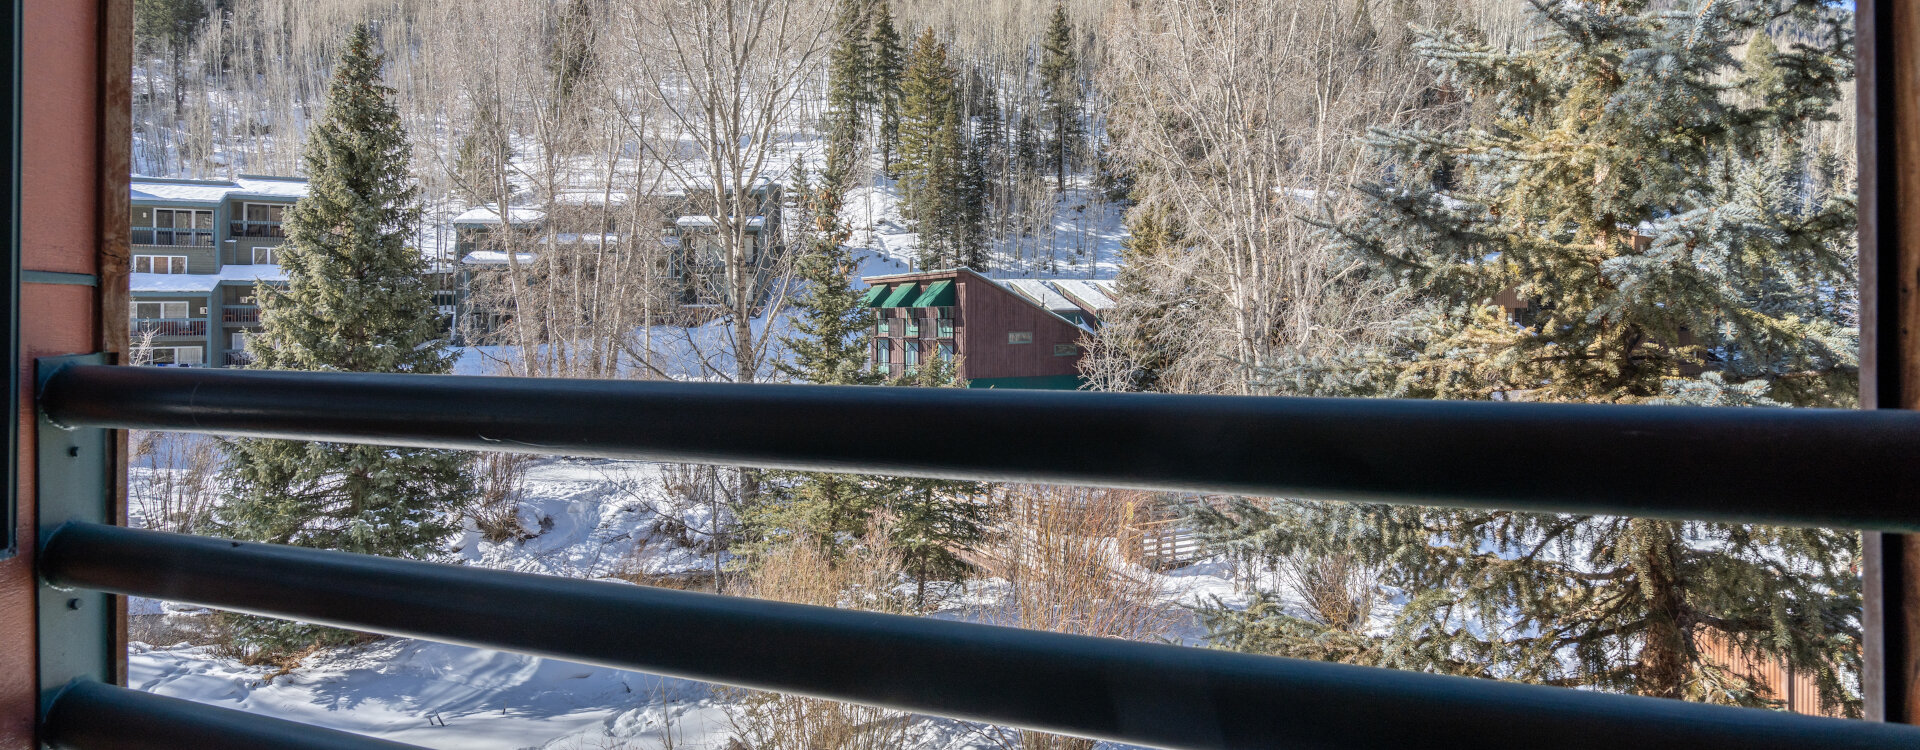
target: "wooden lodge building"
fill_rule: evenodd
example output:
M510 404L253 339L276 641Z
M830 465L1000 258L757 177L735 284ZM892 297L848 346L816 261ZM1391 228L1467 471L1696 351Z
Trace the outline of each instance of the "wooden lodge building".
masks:
M958 375L975 388L1077 389L1082 382L1078 367L1084 353L1083 338L1095 331L1101 315L1112 308L1112 281L995 280L967 268L867 277L866 305L876 311L877 321L870 351L874 369L897 377L931 358L958 359Z

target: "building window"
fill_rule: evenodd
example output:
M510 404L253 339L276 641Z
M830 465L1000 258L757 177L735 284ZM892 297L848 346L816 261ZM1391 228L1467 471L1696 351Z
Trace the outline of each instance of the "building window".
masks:
M1078 352L1078 347L1074 344L1054 344L1053 351L1054 356L1075 356Z
M204 347L196 346L182 346L178 347L153 347L146 350L139 364L162 365L201 365L205 364L204 355Z
M187 256L157 255L135 255L133 259L133 271L139 273L174 274L183 274L188 272Z
M256 264L277 265L277 250L280 248L276 247L260 247L252 248L251 253L251 263Z
M907 337L918 337L920 334L920 318L909 309L904 320L905 331L904 335Z
M910 368L917 366L919 363L920 346L918 342L909 341L904 343L905 365Z
M184 319L188 317L188 311L189 303L182 301L132 302L135 319Z
M954 359L955 353L955 348L953 342L941 342L937 344L937 353L941 360L946 362L950 362Z
M1031 331L1012 331L1007 334L1007 340L1008 344L1031 344L1033 335Z
M230 349L237 351L245 351L247 342L255 334L251 332L243 332L233 332L230 337L231 343Z
M284 237L284 231L281 223L284 217L285 205L276 204L247 203L242 206L241 219L230 223L230 233L236 237Z
M212 247L214 243L213 232L213 211L207 210L152 209L135 208L132 217L132 244L139 245Z
M940 308L936 322L936 334L938 338L946 338L951 339L954 335L954 322L952 317L950 308Z

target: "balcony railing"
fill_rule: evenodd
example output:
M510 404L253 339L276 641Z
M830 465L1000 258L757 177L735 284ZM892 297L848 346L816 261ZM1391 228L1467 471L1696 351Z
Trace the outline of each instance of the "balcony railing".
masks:
M870 613L119 528L102 524L105 487L61 479L104 475L106 428L168 430L258 437L1044 483L1099 484L1149 489L1920 531L1920 413L1234 397L152 369L43 362L40 404L42 507L42 600L43 680L79 678L48 704L45 736L73 747L111 747L134 740L195 746L396 747L389 743L103 686L113 669L103 591L359 629L1163 748L1380 747L1568 748L1920 748L1920 728ZM945 440L873 442L870 427L906 414L942 426ZM1031 424L1074 424L1078 439L1065 442Z
M229 227L231 237L260 237L281 238L285 236L282 223L278 222L239 220L232 220Z
M260 309L256 306L228 306L223 309L222 316L223 323L258 323L260 319Z
M189 336L202 337L206 335L207 320L199 318L143 318L132 320L132 334L138 336L150 333L156 336Z

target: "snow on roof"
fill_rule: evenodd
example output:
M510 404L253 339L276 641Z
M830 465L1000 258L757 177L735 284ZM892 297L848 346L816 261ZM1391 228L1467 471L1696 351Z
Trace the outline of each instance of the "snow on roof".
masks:
M1085 305L1095 312L1112 309L1115 305L1112 298L1098 286L1085 280L1053 280L1053 286L1071 300Z
M294 199L305 197L309 190L308 182L301 178L251 175L240 175L235 181L240 187L240 192L246 196L275 197Z
M482 250L470 252L461 259L462 263L470 265L505 265L509 263L508 253L501 251ZM513 260L520 263L530 263L536 260L538 256L533 253L514 253Z
M200 180L133 176L130 185L130 197L134 202L155 203L185 203L215 205L235 197L245 198L249 197L288 200L297 200L308 193L307 181L299 178L242 175L233 180Z
M1044 279L1000 279L998 283L1052 311L1065 311L1078 312L1080 308L1050 287Z
M237 264L223 265L219 273L207 274L173 274L129 273L129 291L140 292L208 293L224 282L285 281L288 277L280 265L257 264L253 265Z
M658 188L667 195L683 195L691 193L711 192L715 183L707 174L693 174L677 175L671 171L658 175ZM770 175L763 175L750 182L750 192L759 192L773 186L775 182ZM731 185L733 181L727 180L723 183Z
M608 191L599 189L558 191L552 195L551 203L560 205L577 206L625 205L629 196L621 190Z
M496 225L502 222L496 207L485 205L471 208L453 218L450 223L457 225L463 224L474 225ZM508 207L508 217L511 223L516 225L536 223L545 218L545 211L536 208L522 207Z
M596 234L560 233L549 237L543 237L539 239L540 244L588 244L597 245L603 241L609 244L621 242L622 235L615 233Z
M709 215L688 215L679 217L674 221L677 226L685 228L715 228L718 224L717 220ZM751 229L759 229L765 225L765 216L754 216L748 220L747 227Z

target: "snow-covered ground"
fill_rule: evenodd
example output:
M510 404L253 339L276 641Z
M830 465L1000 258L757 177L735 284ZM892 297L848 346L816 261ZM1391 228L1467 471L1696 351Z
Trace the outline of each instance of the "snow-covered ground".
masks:
M579 748L725 748L735 732L741 705L726 691L684 680L465 647L398 638L316 654L282 675L273 667L244 665L191 642L133 644L129 658L131 686L158 693L431 747L575 750ZM677 543L655 525L666 513L696 531L711 522L697 506L674 506L658 492L661 477L677 468L642 462L545 458L529 467L519 505L520 538L494 543L471 531L454 543L449 562L569 577L632 580L703 574L712 569L713 559ZM1219 599L1240 606L1246 599L1223 562L1216 559L1158 575L1164 606L1174 614L1163 637L1195 645L1202 632L1182 609ZM1005 739L986 726L915 716L907 726L912 746L940 750L1003 747ZM1006 582L986 579L950 593L938 617L992 622L1003 605ZM136 616L191 623L205 611L140 599L131 604ZM134 473L135 490L163 470L148 468Z

